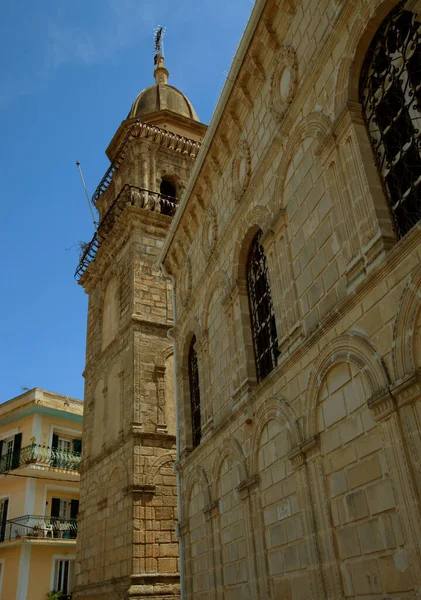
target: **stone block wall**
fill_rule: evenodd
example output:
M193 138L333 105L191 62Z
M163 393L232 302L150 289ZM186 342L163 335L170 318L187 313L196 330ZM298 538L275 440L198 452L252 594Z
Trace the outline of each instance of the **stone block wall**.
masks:
M383 19L398 2L375 0L345 2L264 0L257 2L223 97L224 103L199 170L180 209L176 227L161 256L166 270L175 277L177 375L181 453L178 464L181 480L182 518L180 525L185 561L186 598L321 599L414 599L421 593L420 428L420 348L421 231L420 222L402 239L397 238L364 123L358 95L359 75L371 40ZM267 261L280 351L277 367L261 382L257 381L246 279L247 258L251 242L260 229ZM193 450L187 352L195 335L198 360L201 403L201 443Z

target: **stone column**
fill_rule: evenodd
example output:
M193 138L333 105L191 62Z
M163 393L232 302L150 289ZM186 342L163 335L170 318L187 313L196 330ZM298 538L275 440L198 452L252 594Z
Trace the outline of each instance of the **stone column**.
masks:
M257 382L254 350L251 332L251 323L250 319L248 295L246 282L241 281L234 284L231 291L232 307L232 311L237 351L238 371L238 386L234 393L234 400L239 400L243 395L247 395L255 386Z
M310 497L314 510L315 529L319 551L321 570L323 576L325 595L326 600L342 600L345 598L336 554L332 520L331 516L329 496L326 489L324 472L323 471L323 458L320 452L319 444L312 446L311 452L306 455L307 471L307 475L309 482Z
M219 515L219 501L212 502L203 509L203 513L206 521L207 537L209 552L211 556L210 575L209 579L211 588L210 597L216 600L223 600L223 593L221 575L220 571L216 567L218 558L216 545L215 541L217 536L217 518Z
M257 551L254 526L252 524L254 515L251 497L251 490L255 488L259 485L259 477L254 476L240 483L237 488L240 498L244 504L244 511L247 545L249 553L248 560L250 578L249 581L249 590L251 594L250 598L262 598L262 592L259 588L258 575L258 571L256 561L257 555Z
M401 518L405 541L405 548L407 553L416 591L421 595L421 514L418 493L416 483L416 475L413 471L410 459L406 440L403 433L401 421L394 396L387 390L384 394L373 397L368 401L368 405L373 411L375 420L379 422L383 443L385 449L393 487L387 495L396 498L396 509Z
M298 495L303 518L303 528L308 558L308 566L307 568L310 572L310 580L312 591L312 596L320 600L326 599L326 592L323 580L319 548L317 542L317 536L316 523L314 511L314 499L311 492L308 466L306 460L306 453L316 446L316 439L291 450L288 454L293 470L296 474L297 488Z
M267 558L265 542L263 511L261 503L260 480L260 475L252 475L247 482L240 483L238 487L240 495L246 498L248 492L254 527L254 539L256 559L256 573L259 596L260 600L266 600L271 598L268 575L269 571L267 562Z

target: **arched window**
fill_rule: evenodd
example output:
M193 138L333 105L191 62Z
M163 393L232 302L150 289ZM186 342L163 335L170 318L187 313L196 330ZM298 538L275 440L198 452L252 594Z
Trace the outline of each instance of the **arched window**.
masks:
M199 379L197 354L195 349L196 337L194 336L191 342L189 351L188 360L189 390L190 389L191 416L192 434L192 442L193 448L197 447L200 443L201 437L201 423L200 400L200 394Z
M165 179L162 179L160 186L160 193L168 199L172 200L176 200L176 189L174 185L169 181Z
M421 21L418 13L410 9L416 4L410 0L398 5L383 22L373 40L366 57L360 80L360 99L376 161L386 192L397 233L401 238L421 219Z
M247 266L247 282L253 342L254 346L257 376L260 382L276 367L279 353L275 318L268 275L267 263L263 248L260 242L263 231L259 231L254 238L249 251Z

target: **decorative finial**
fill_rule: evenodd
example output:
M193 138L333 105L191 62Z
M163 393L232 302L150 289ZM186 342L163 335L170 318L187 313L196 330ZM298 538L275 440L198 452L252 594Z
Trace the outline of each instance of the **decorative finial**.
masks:
M155 79L157 84L162 84L166 85L168 81L168 76L169 74L164 64L164 48L163 39L165 34L166 28L159 26L154 30L154 48L155 52L154 59L155 69L154 73Z

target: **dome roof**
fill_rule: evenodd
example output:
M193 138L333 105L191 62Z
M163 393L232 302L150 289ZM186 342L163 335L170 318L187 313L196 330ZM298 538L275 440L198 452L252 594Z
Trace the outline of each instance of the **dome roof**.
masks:
M154 73L156 81L156 84L149 87L144 90L138 95L131 108L128 118L142 118L150 114L166 110L198 122L200 121L192 105L185 95L178 89L168 84L168 72L164 65L163 58L159 57L158 63Z

